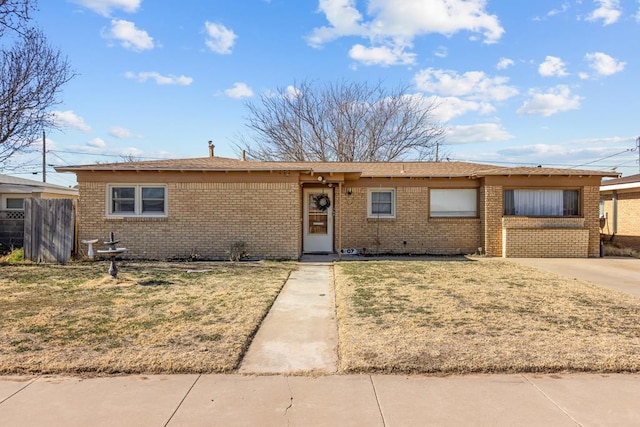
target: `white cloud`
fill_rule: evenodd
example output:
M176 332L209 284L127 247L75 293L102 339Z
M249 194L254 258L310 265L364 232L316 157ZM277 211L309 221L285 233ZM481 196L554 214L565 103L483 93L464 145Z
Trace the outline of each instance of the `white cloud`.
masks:
M362 16L355 6L355 0L319 0L319 12L324 13L329 22L330 26L315 28L312 33L307 39L308 43L314 47L319 47L328 42L343 36L350 36L357 35L365 37L367 32L365 26L362 25Z
M81 131L87 133L91 131L91 127L85 123L83 118L77 115L71 110L65 111L56 111L52 112L56 125L62 127L70 127Z
M559 9L554 9L548 12L547 15L549 17L564 13L565 12L570 8L570 4L568 3L563 3Z
M587 53L585 56L585 60L589 63L589 67L594 70L597 74L605 76L611 75L622 71L627 63L619 61L612 57L604 53L600 52L596 52L594 53Z
M434 56L441 58L444 58L448 56L448 50L447 48L443 46L439 46L434 52Z
M515 64L513 60L508 58L503 57L502 59L501 57L496 67L499 70L507 69Z
M622 14L622 11L618 0L594 0L594 2L600 5L597 9L595 9L592 13L588 15L586 19L593 22L600 20L602 20L604 26L612 24L618 21L618 20Z
M95 12L104 16L109 16L113 10L122 10L129 13L135 13L139 8L142 0L71 0L75 3L83 6L94 11Z
M125 78L134 79L143 83L150 79L155 81L159 85L177 85L188 86L193 82L193 78L182 75L181 76L167 75L163 75L157 72L140 72L138 73L129 72L125 73Z
M116 126L109 129L109 135L110 135L116 138L121 139L138 138L139 136L134 134L131 130L121 127Z
M288 85L286 89L286 94L285 96L290 98L291 99L298 97L302 95L302 93L299 89L292 85Z
M137 29L134 23L129 21L115 19L111 21L111 28L109 33L107 33L105 37L119 40L122 46L133 51L140 51L153 49L155 47L153 39L146 31Z
M102 148L106 147L106 143L100 138L95 138L87 142L87 146L95 148Z
M506 85L508 78L499 76L495 77L491 77L480 71L470 71L463 74L458 74L454 71L450 70L437 70L432 68L428 68L417 73L414 78L418 89L422 91L448 96L464 96L474 99L478 99L500 101L505 100L518 94L518 90L515 87Z
M254 94L253 90L245 83L239 82L235 82L232 88L225 90L225 94L229 97L239 99L248 97L252 97Z
M367 5L367 20L357 8L356 0L319 0L319 11L325 15L329 25L315 28L307 38L308 43L314 47L320 47L324 44L342 37L358 36L368 40L372 46L357 48L358 52L365 53L365 49L383 49L375 53L382 54L386 46L387 52L401 52L412 45L415 38L423 35L435 33L450 36L462 31L483 35L485 43L496 43L505 32L496 15L489 14L485 9L487 0L370 0ZM372 52L362 56L365 61L371 60ZM392 64L405 64L405 61L396 61ZM378 61L377 63L388 65L388 61Z
M563 62L561 58L553 56L546 56L545 61L540 64L538 69L539 74L544 77L560 77L567 76L568 74L565 67L566 67L565 63Z
M559 85L550 89L545 94L534 90L530 91L531 99L523 104L516 112L521 115L541 115L547 117L562 112L580 108L582 98L576 95L572 95L569 87L565 85Z
M449 128L446 137L446 144L462 144L484 142L492 142L509 140L514 138L514 136L504 129L501 125L493 123L484 123L480 124L463 126L454 126Z
M443 122L447 122L454 118L471 112L475 112L482 115L486 115L495 112L495 107L487 103L464 100L457 97L434 97L426 98L437 107L432 111L436 120Z
M237 36L233 31L225 27L224 25L206 21L205 24L205 29L207 34L207 38L205 42L211 51L221 54L230 54L231 50L235 43Z
M366 65L380 65L384 66L395 65L406 65L415 63L416 54L405 52L403 48L382 46L368 48L360 44L355 44L349 52L349 56L353 59Z

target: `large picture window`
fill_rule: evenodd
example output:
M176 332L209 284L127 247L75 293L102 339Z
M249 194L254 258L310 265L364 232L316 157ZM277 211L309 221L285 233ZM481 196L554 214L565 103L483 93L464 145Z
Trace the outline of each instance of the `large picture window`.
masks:
M368 218L395 218L396 214L395 201L395 189L368 189Z
M516 189L512 190L504 190L504 215L533 216L580 216L579 201L579 190L553 190L531 189Z
M430 217L477 217L478 203L477 201L478 193L477 189L430 189Z
M167 214L166 193L166 186L144 185L133 185L119 186L113 185L108 187L108 215L117 216L163 216Z

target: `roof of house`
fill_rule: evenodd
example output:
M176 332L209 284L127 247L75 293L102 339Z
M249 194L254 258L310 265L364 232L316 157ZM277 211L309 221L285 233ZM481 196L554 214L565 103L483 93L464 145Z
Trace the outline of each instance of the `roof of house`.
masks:
M610 179L602 182L602 186L606 186L623 184L634 183L639 183L640 185L640 174L634 174L636 175L632 175L624 177L614 179Z
M620 178L606 180L602 182L600 189L602 191L609 191L618 190L633 189L640 188L640 174L632 175Z
M27 179L1 174L0 175L0 192L15 193L40 193L44 192L77 195L78 191L77 189Z
M503 167L492 165L464 162L328 162L282 162L243 160L219 157L205 157L200 158L161 160L55 167L58 172L98 171L221 171L229 172L236 171L297 171L311 173L356 173L363 177L465 177L526 175L593 176L618 176L612 172L534 167Z

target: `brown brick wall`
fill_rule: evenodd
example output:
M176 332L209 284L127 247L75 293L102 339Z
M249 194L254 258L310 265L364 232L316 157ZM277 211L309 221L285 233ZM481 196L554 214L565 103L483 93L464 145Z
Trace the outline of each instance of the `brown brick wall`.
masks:
M585 186L582 190L582 215L583 213L585 227L589 230L588 251L588 257L599 257L600 251L600 238L599 215L599 203L600 197L599 186Z
M527 217L502 217L503 209L502 193L503 187L491 186L484 189L494 195L485 207L487 218L485 229L485 234L487 254L492 256L515 257L598 257L600 241L599 214L599 186L584 186L581 191L582 205L582 216L578 218L566 217L531 218ZM499 244L497 252L495 244Z
M483 211L484 227L484 242L486 255L495 257L502 256L502 228L503 206L503 186L492 185L483 187L483 193L484 207Z
M566 228L550 229L532 228L505 228L503 231L503 256L507 257L524 258L564 257L585 258L589 256L588 250L589 246L589 230L581 228Z
M396 219L379 219L367 218L367 187L353 187L350 195L343 190L342 199L343 203L342 236L343 248L355 248L365 253L431 254L463 254L474 253L481 244L481 220L477 218L429 218L429 187L396 187Z
M79 182L81 199L78 207L79 229L79 239L106 238L112 230L121 241L120 246L128 248L127 257L134 258L163 259L177 257L187 258L192 254L197 254L204 259L228 259L228 251L232 243L238 240L245 241L248 255L264 258L298 258L300 245L300 200L297 183L167 183L168 218L130 218L116 219L107 217L105 208L106 192L106 182Z

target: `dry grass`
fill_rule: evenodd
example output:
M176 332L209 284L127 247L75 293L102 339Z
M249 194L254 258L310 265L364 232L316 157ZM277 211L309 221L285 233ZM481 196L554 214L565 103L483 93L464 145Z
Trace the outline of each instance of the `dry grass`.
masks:
M629 247L622 246L618 244L612 243L606 243L604 246L604 252L605 256L609 256L628 257L640 258L640 251L634 249Z
M346 262L336 265L336 295L339 329L341 372L430 373L468 373L581 371L604 372L640 371L640 298L497 259L472 261L414 261Z
M173 373L227 372L236 368L251 339L294 266L290 263L119 263L120 272L118 280L114 282L106 275L106 262L69 264L65 266L39 265L0 265L0 373Z

